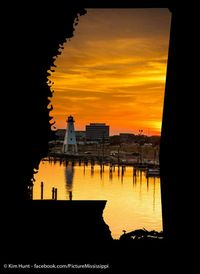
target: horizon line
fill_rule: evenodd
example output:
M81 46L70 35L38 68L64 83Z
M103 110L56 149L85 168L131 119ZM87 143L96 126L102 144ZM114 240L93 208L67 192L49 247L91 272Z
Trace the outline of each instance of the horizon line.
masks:
M115 134L110 134L109 137L112 136L117 136L121 134L130 134L144 136L156 136L161 137L161 134L149 134L145 133L147 134L143 133L143 134L131 132L119 132ZM58 128L53 130L54 131L61 130L65 130L66 132L66 128ZM85 132L87 130L75 130L75 132L77 131L81 131Z

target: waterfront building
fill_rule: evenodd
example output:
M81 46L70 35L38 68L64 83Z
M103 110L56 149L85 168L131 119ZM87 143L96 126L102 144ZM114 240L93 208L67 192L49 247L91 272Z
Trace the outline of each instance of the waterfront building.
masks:
M63 148L63 152L67 154L76 154L78 151L77 147L76 138L74 127L74 122L75 122L73 117L71 116L69 116L67 120L67 126L65 135L64 139Z
M57 129L56 132L56 139L63 142L65 136L66 130L67 129Z
M77 141L77 145L84 145L86 142L86 132L84 131L75 131L76 141Z
M76 139L78 141L80 141L85 140L86 136L86 132L84 131L75 131Z
M133 142L134 140L135 135L131 133L120 133L119 136L121 142Z
M109 139L109 126L104 123L90 123L90 125L86 125L86 139L89 140L97 140L99 141Z

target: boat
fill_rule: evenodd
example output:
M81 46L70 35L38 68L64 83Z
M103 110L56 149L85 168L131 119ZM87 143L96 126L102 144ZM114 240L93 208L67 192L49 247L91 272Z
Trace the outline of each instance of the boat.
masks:
M146 177L160 177L160 169L158 168L148 168L146 172Z

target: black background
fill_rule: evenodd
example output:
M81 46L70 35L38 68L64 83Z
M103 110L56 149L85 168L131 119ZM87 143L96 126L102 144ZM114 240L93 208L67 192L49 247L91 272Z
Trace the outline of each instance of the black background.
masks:
M116 271L120 269L125 273L130 270L134 273L142 273L148 271L159 273L172 272L200 273L200 265L198 261L199 237L199 194L198 190L199 180L198 156L199 142L198 134L199 116L199 74L199 44L198 39L199 31L198 27L199 23L198 7L192 1L184 3L173 1L141 1L112 1L98 1L31 1L24 2L9 2L1 4L2 50L2 69L4 73L1 78L1 119L2 123L1 138L1 153L3 161L1 185L2 223L3 231L1 235L3 263L25 263L36 262L67 263L110 263L110 271ZM168 7L172 13L172 24L164 110L160 157L161 167L162 202L165 239L162 243L158 242L147 243L143 242L131 243L133 242L93 243L89 242L82 244L70 244L63 249L56 245L52 245L52 249L39 252L40 244L37 250L33 250L31 243L34 239L33 234L38 230L42 229L38 223L32 230L27 232L25 237L13 243L10 239L16 238L21 226L26 229L26 219L18 221L18 215L26 199L25 187L33 176L33 168L37 168L41 158L46 155L48 148L48 142L51 137L49 114L47 107L51 93L46 83L48 70L53 62L52 58L58 54L59 44L63 43L66 37L73 37L72 24L77 13L84 13L84 7L108 8L117 7L141 8L162 7ZM30 242L28 249L24 243Z

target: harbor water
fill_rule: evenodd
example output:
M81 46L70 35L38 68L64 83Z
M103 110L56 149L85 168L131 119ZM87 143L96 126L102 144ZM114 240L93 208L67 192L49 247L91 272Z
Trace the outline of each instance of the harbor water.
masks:
M130 166L122 167L115 166L111 168L109 165L104 165L104 170L97 164L94 165L81 163L64 162L41 160L38 172L34 177L33 199L41 199L41 182L43 182L43 199L52 199L52 187L57 188L57 200L107 200L106 208L104 210L103 216L104 220L110 229L114 239L118 239L123 233L123 229L127 232L137 229L144 228L148 230L162 231L162 225L161 199L160 184L160 177L152 177L146 178L146 172L141 170L134 172L134 168Z

